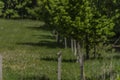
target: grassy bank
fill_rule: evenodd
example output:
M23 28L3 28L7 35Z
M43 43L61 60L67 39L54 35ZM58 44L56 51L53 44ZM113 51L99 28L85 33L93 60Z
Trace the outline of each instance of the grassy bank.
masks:
M46 30L45 25L43 28L44 22L28 20L8 20L0 19L0 53L3 57L3 80L57 80L57 55L56 55L59 50L62 50L63 54L62 73L62 80L79 80L79 72L80 74L79 68L79 64L75 62L75 58L70 49L66 49L66 50L60 48L56 43L54 38L49 30ZM104 74L104 70L107 70L110 66L110 65L112 61L112 66L115 73L115 75L116 75L120 74L120 54L118 53L115 54L109 53L106 58L102 59L93 59L85 61L85 73L86 79L91 80L102 80ZM113 57L112 59L111 61L111 57Z

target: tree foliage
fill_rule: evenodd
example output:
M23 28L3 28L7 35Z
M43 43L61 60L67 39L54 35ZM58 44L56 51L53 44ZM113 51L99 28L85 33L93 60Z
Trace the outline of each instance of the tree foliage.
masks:
M45 7L49 15L49 18L46 19L49 19L49 23L54 26L57 31L62 35L66 37L70 37L80 42L84 42L86 49L86 53L89 54L89 50L94 47L101 42L105 42L106 39L107 41L107 37L111 36L115 33L112 32L114 25L112 17L109 17L108 14L103 14L99 6L98 8L95 1L87 0L52 0L48 0L46 1L46 5ZM104 9L102 10L104 13ZM99 3L98 1L97 3ZM101 7L103 8L105 7Z
M4 6L4 4L1 0L0 3L0 17L2 14L2 10Z
M0 0L4 3L4 7L2 8L2 12L1 16L7 18L27 18L36 19L40 19L41 7L41 1L39 0Z

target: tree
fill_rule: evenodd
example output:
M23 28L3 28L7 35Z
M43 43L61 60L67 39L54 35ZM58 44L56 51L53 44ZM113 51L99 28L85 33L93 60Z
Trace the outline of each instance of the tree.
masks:
M0 17L2 14L2 9L4 6L4 4L1 0L0 3Z
M2 17L7 18L15 18L13 19L18 18L25 18L36 19L40 19L41 16L40 15L41 11L42 13L41 8L41 1L39 0L0 0L4 3L4 7L2 9Z
M120 19L120 8L119 10L120 5L120 1L118 0L114 0L114 7L111 8L114 9L114 17L115 15L114 24L115 22L114 32L116 33L115 38L119 38L120 34L120 23L119 25Z
M53 1L47 0L47 10L50 17L49 18L50 24L56 27L53 27L62 35L66 37L70 37L78 41L80 41L80 44L84 39L84 43L81 44L85 44L86 52L86 57L89 58L89 53L90 49L95 48L95 46L101 42L105 42L106 41L108 36L112 36L114 33L112 31L114 25L112 17L109 17L108 14L102 14L101 10L98 8L101 8L96 6L99 6L94 4L96 3L95 1L93 2L90 0L69 0L57 0ZM96 50L93 52L96 53Z

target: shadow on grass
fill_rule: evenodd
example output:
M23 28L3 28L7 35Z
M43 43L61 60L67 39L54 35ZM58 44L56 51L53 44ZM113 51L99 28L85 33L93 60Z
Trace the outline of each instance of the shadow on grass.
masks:
M50 41L42 41L38 42L25 42L21 43L23 42L19 43L15 43L18 45L30 46L37 47L41 47L54 48L62 48L62 45L58 45L56 42Z
M24 77L23 75L22 79L19 80L50 80L47 76L43 75L41 76L26 76Z
M43 30L48 31L52 30L51 27L45 24L38 27L33 26L35 27L25 27L32 30Z
M59 60L57 58L47 57L43 57L45 58L41 58L41 60L47 61L51 61L56 62ZM76 61L76 59L62 59L62 62L69 63L75 63Z
M101 57L97 58L83 59L86 61L90 60L88 61L92 60L91 61L97 60L101 61L100 60L102 61L107 60L111 60L111 57L105 57L107 58ZM59 60L55 57L50 57L49 56L41 58L41 60L48 61L58 62L57 61ZM69 63L75 63L77 61L74 57L74 59L67 59L63 58L62 61L62 62ZM120 54L118 57L117 55L112 58L114 59L120 59Z
M99 60L104 60L102 61L107 60L115 59L119 60L120 58L120 53L115 53L117 54L113 54L109 56L105 55L104 57L103 55L98 57L90 57L89 59L85 59L87 58L85 56L84 58L85 61L92 60L90 61ZM109 54L108 53L108 55L109 55Z
M45 35L39 34L41 35L32 35L33 37L37 37L39 39L49 39L54 40L56 38L51 35Z

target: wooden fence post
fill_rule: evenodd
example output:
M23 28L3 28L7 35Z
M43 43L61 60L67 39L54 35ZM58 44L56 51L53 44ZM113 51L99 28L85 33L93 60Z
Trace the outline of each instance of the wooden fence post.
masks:
M110 80L115 80L114 76L115 78L115 75L113 69L113 65L112 60L109 67L109 69L110 73L109 71L110 76Z
M2 56L0 54L0 80L2 80Z
M62 52L61 51L57 53L58 57L58 80L61 80L61 69L62 57Z
M79 42L77 42L77 52L79 61L80 67L80 80L85 80L84 73L84 63L83 54L80 50L81 48Z

